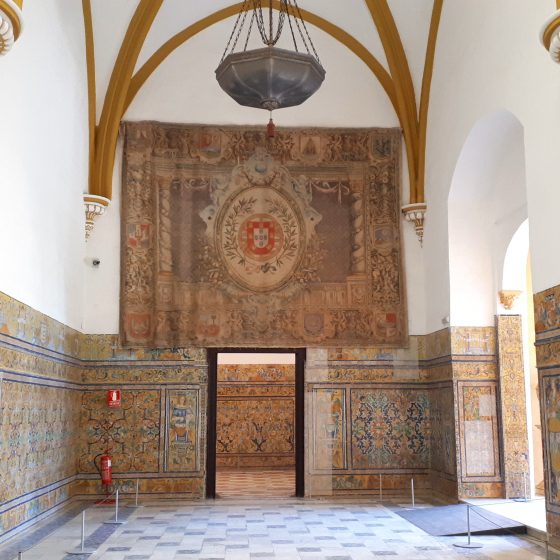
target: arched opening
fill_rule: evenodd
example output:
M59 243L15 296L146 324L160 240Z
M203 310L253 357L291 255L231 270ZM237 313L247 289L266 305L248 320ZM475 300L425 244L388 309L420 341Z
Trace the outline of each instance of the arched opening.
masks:
M527 217L524 134L522 125L510 111L502 110L485 117L475 124L467 138L458 160L451 187L448 202L449 257L450 265L450 322L452 326L474 326L481 327L493 325L497 307L496 293L502 288L502 275L503 257L513 235Z

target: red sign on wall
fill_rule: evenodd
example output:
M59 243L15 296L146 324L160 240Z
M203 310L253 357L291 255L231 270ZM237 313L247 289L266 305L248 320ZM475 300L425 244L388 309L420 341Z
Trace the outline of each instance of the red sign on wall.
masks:
M107 393L107 400L108 406L112 408L115 407L120 407L121 405L121 391L119 390L109 390Z

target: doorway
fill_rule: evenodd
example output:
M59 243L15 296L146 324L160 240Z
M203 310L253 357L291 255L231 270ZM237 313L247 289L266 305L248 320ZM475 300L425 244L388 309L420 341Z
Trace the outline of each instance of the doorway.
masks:
M304 497L304 385L305 349L216 349L208 349L208 388L206 497L211 499L223 497Z

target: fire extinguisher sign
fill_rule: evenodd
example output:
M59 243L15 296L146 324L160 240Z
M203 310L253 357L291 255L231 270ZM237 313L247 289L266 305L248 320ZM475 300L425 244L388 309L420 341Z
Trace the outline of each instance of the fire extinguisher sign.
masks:
M109 407L112 408L120 407L121 405L121 391L119 390L109 390L107 393L107 402Z

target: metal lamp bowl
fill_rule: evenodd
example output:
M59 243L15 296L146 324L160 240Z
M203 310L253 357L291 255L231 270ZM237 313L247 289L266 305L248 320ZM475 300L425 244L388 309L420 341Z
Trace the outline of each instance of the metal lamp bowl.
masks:
M300 105L318 90L325 78L325 70L313 56L274 47L265 48L230 54L223 61L216 70L216 78L223 90L241 105L269 110Z

